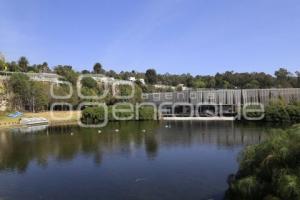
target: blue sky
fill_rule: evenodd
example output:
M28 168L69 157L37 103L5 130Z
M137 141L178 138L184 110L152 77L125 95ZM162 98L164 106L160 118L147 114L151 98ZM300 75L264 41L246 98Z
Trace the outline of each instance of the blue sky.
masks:
M167 73L213 74L230 70L244 72L263 71L271 74L280 67L284 67L293 72L300 69L300 1L296 0L173 0L118 0L97 1L87 0L83 1L67 0L0 0L0 52L3 52L8 60L15 60L24 55L29 58L30 63L40 63L46 61L52 66L60 64L72 65L76 70L91 69L95 62L99 62L107 69L112 69L116 71L127 70L144 71L149 68L154 68L160 73Z

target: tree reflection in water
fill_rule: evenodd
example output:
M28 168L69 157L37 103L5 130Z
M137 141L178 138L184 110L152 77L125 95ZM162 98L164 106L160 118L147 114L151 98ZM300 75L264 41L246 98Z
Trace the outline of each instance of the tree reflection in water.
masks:
M146 154L149 159L155 159L159 154L159 148L170 148L178 146L186 146L206 144L212 144L216 145L220 148L229 148L239 145L241 146L250 144L259 143L267 137L268 126L254 125L239 124L232 122L169 122L170 128L165 127L165 122L115 122L102 129L101 133L98 133L98 129L91 129L72 126L54 127L49 127L45 130L32 133L18 133L6 131L0 131L0 170L18 171L19 173L25 172L30 163L35 161L40 167L47 167L50 158L58 162L67 162L71 161L78 156L90 157L96 165L101 165L105 160L105 156L109 156L117 153L126 156L132 156L137 150L144 149ZM120 131L117 133L114 131L117 127Z

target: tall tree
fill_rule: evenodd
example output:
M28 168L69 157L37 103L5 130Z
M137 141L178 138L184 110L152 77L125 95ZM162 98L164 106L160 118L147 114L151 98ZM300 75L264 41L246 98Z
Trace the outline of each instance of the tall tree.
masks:
M26 107L24 106L28 104L31 94L30 89L30 81L28 76L24 74L18 73L14 73L9 80L9 83L10 89L14 94L13 104L16 108L20 108L23 109Z
M282 68L278 69L280 70L275 71L275 75L278 80L286 80L287 79L289 74L291 74L286 70L288 69Z
M22 56L22 58L21 56L18 62L19 68L20 68L22 72L27 72L27 70L29 63L26 57Z
M48 68L48 64L49 63L45 62L42 64L37 66L37 71L40 73L47 73L51 71L49 67Z
M78 75L72 68L72 66L64 65L65 66L59 65L54 68L55 73L57 73L59 75L63 76L66 80L70 82L74 85L75 85L77 81Z
M4 60L0 59L0 71L3 71L7 69L7 65Z
M300 71L297 71L295 72L297 76L297 87L300 88Z
M90 74L90 71L86 70L82 70L81 73L82 74Z
M103 73L104 70L103 69L102 65L100 63L96 63L93 68L93 70L95 74L99 74Z
M157 75L155 69L148 69L145 74L145 79L146 83L151 84L156 84L157 82Z
M40 82L31 82L31 94L29 100L29 107L32 109L29 109L33 112L41 111L46 110L49 102L48 91L44 84Z
M7 64L5 62L5 58L1 53L0 51L0 71L8 70L7 69Z
M289 73L288 70L284 68L280 68L279 70L275 71L275 75L277 80L277 83L279 87L290 87L290 84L288 80L289 80L289 76L291 75L290 71Z
M12 72L16 72L20 71L19 68L18 64L14 61L11 62L6 64L8 64L8 70Z

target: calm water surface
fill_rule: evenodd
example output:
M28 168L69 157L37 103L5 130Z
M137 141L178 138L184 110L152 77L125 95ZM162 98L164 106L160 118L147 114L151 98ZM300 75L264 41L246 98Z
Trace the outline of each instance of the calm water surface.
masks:
M259 143L268 137L270 127L258 125L247 125L230 122L174 122L170 123L146 122L127 122L125 123L111 123L99 133L97 129L91 129L75 127L53 127L37 131L25 129L0 131L0 199L31 199L49 199L74 200L79 199L130 200L141 199L145 200L208 199L222 199L227 186L227 179L228 175L237 171L238 167L237 158L239 153L246 145ZM119 132L114 131L119 128Z

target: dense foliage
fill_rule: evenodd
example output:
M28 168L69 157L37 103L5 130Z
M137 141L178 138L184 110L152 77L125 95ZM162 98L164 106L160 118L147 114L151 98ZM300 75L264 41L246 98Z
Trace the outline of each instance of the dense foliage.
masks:
M266 121L279 122L300 122L300 102L295 102L291 104L286 104L283 100L280 100L272 102L267 106L266 105L265 114L265 119Z
M49 91L47 87L44 83L30 81L29 77L24 74L20 73L15 73L17 74L13 74L9 80L8 85L9 89L12 93L11 103L12 105L15 109L24 110L37 111L46 110L48 107L49 100L48 91Z
M239 171L235 176L231 176L229 182L230 186L227 192L227 199L234 200L255 200L300 200L300 126L298 125L286 131L277 132L268 140L260 144L247 147L245 151L241 154Z
M114 117L113 112L114 112L116 116L123 119L126 118L130 118L130 120L152 120L156 117L154 108L150 106L132 107L131 109L129 106L125 105L119 105L115 107L115 111L114 111L113 110L113 106L109 106L107 112L108 110L107 116L106 116L105 109L102 107L88 107L83 110L82 115L82 122L88 124L97 124L103 121L104 121L105 117L110 121L118 121L119 119Z

